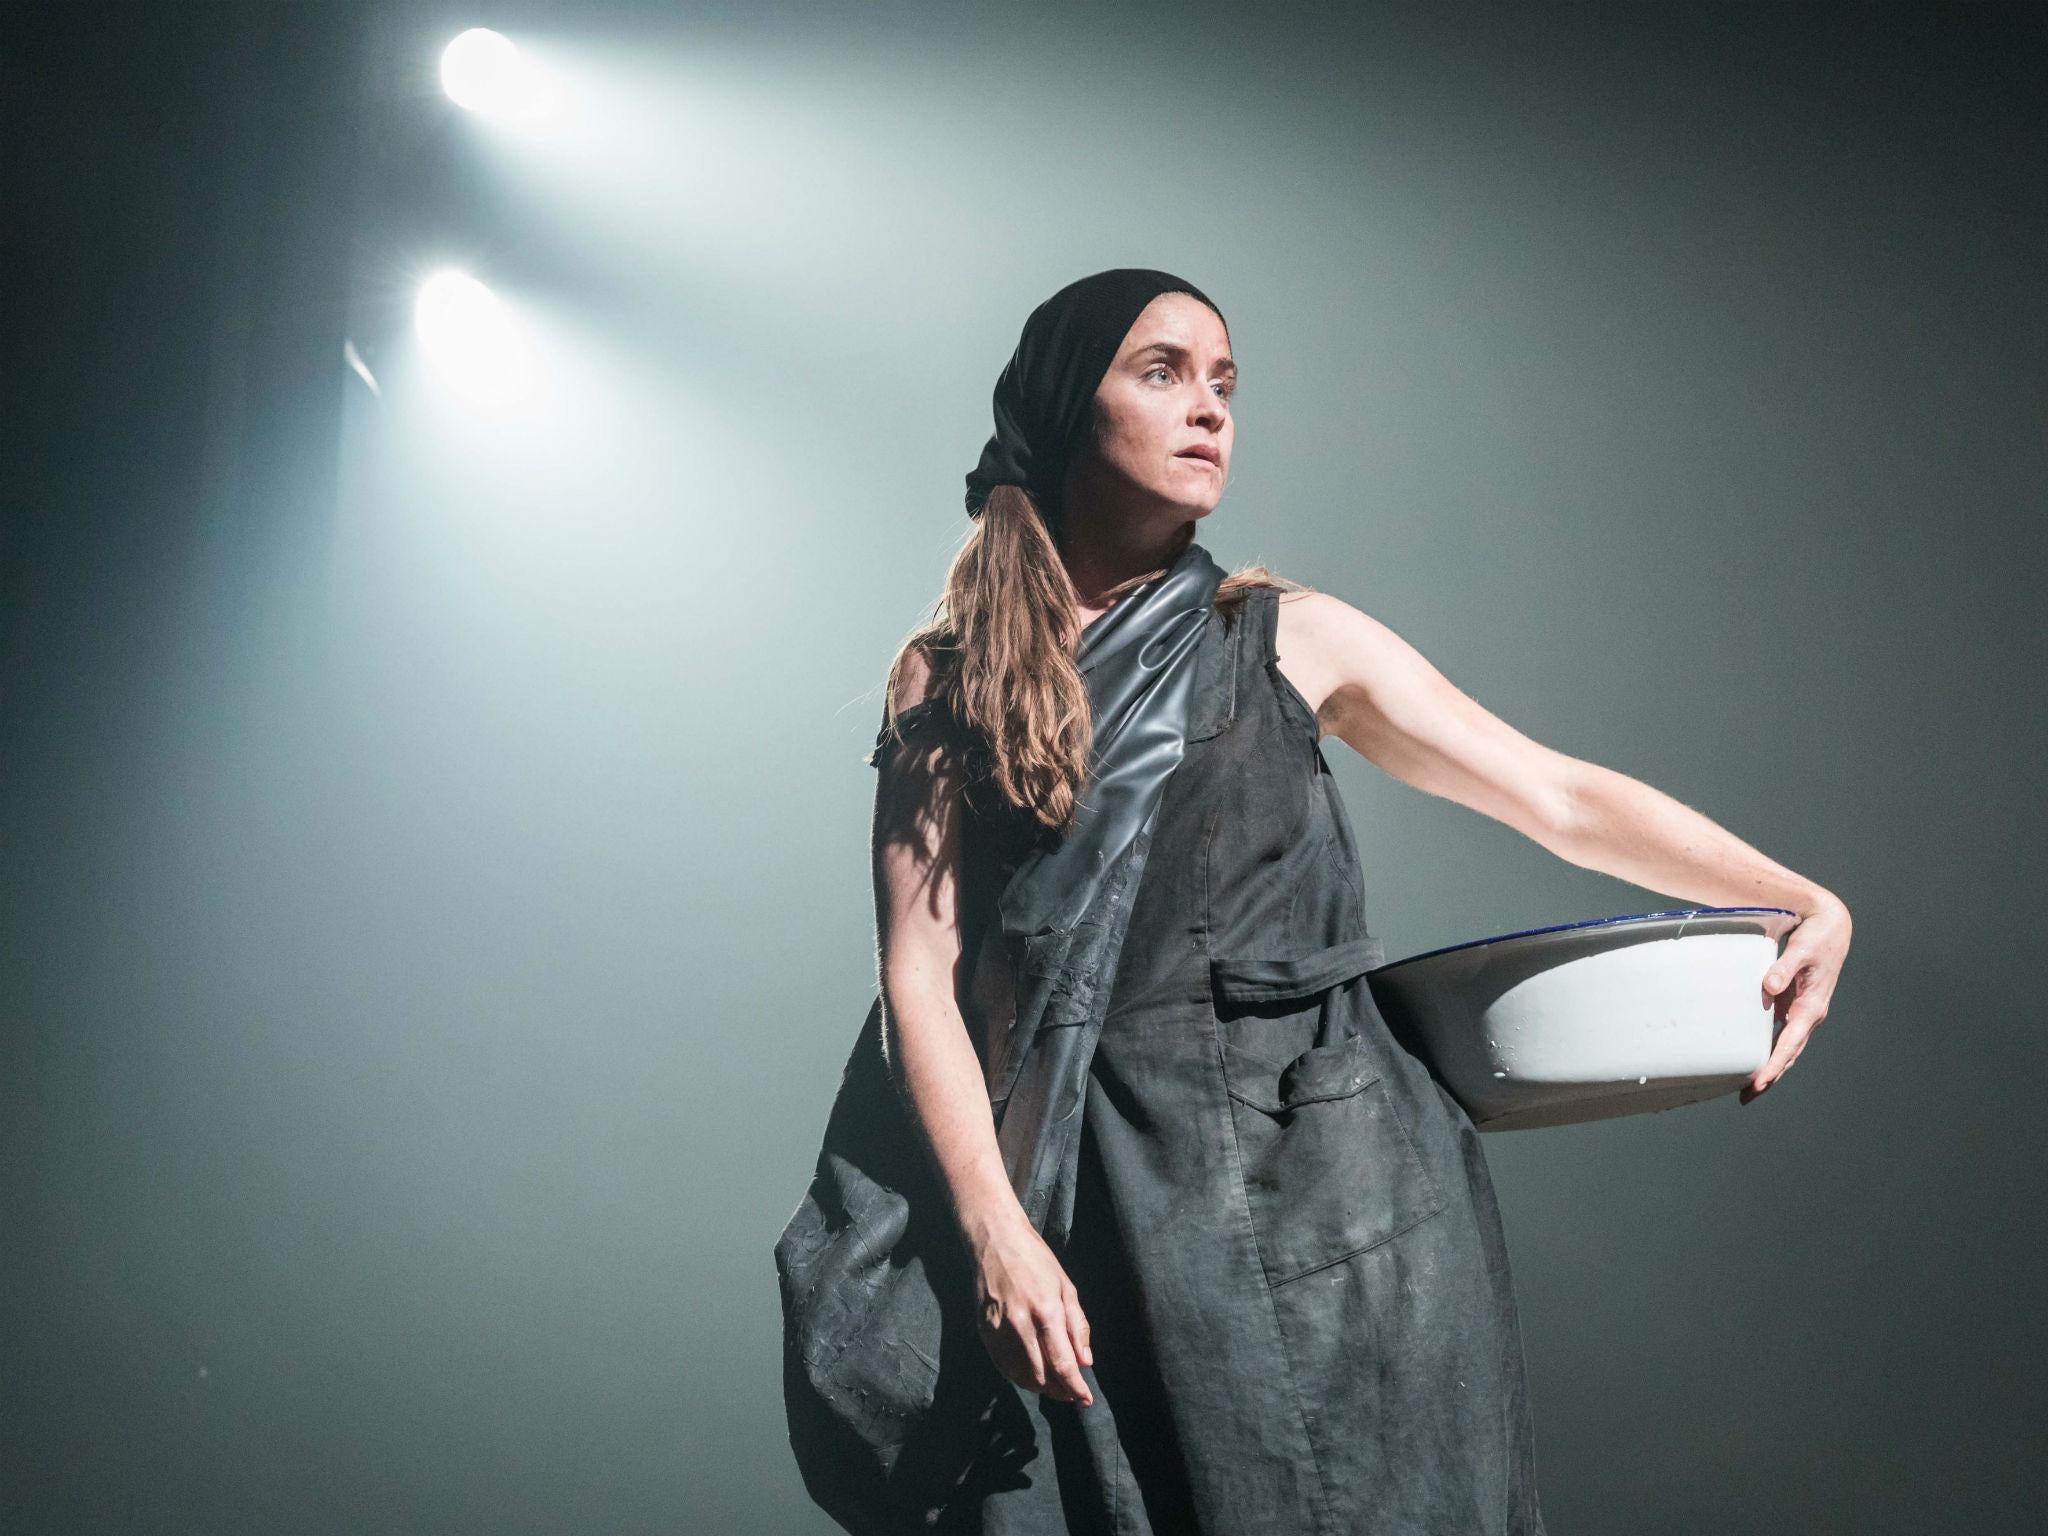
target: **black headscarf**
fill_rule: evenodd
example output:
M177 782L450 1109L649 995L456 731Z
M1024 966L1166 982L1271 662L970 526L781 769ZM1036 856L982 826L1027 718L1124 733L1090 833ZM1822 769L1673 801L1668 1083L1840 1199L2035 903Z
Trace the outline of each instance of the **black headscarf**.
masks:
M993 486L1006 483L1025 487L1052 528L1059 527L1059 490L1065 470L1088 425L1092 399L1132 324L1157 295L1169 292L1187 293L1222 315L1216 304L1192 284L1161 270L1118 267L1071 282L1031 311L1014 354L1000 374L993 395L995 430L965 485L968 515L979 514Z

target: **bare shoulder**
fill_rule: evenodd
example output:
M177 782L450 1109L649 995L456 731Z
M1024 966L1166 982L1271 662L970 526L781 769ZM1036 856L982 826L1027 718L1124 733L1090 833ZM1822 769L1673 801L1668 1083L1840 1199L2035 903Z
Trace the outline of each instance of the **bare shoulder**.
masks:
M943 699L943 677L921 645L907 645L892 662L885 692L884 719L866 762L884 772L878 784L877 832L908 840L921 839L942 816L935 814L938 804L951 802L957 787L956 772L959 738Z
M1398 632L1347 602L1322 592L1284 595L1278 609L1275 638L1283 672L1315 709L1321 735L1334 735L1401 782L1480 811L1542 842L1567 822L1577 761L1524 735L1464 693Z
M956 750L965 740L945 699L946 676L942 666L922 644L913 642L905 647L893 661L885 687L884 723L876 738L876 752L868 758L872 766L883 766L883 754L891 754L900 765L931 775L942 775L951 767Z
M927 700L935 690L936 675L928 654L921 646L913 645L906 648L895 671L896 693L895 701L899 709L905 709Z
M1277 601L1275 646L1281 671L1316 713L1325 735L1333 731L1328 707L1332 695L1358 665L1358 658L1379 644L1392 632L1353 605L1326 591L1281 592Z
M886 693L892 715L908 723L928 721L934 725L954 718L945 704L950 695L955 659L948 638L927 633L911 638L892 662Z

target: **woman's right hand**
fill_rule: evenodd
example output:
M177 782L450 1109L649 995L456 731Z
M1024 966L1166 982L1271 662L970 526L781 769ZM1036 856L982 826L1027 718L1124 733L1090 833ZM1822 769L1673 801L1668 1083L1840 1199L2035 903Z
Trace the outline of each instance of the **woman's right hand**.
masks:
M1009 1214L969 1228L968 1245L975 1264L979 1336L993 1361L1005 1377L1020 1387L1086 1406L1094 1401L1080 1366L1093 1364L1089 1325L1079 1303L1078 1292L1045 1241L1019 1207Z

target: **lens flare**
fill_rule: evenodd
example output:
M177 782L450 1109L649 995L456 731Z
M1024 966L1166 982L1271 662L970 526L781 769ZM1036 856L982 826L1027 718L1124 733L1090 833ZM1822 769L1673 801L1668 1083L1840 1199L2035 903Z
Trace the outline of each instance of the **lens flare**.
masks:
M426 362L464 397L478 403L501 404L522 395L533 382L530 350L519 317L487 286L466 272L451 268L435 271L422 282L415 302L415 326Z
M473 28L458 35L443 49L439 73L446 95L463 108L491 118L516 119L538 110L541 94L536 74L522 52L504 35L487 28Z

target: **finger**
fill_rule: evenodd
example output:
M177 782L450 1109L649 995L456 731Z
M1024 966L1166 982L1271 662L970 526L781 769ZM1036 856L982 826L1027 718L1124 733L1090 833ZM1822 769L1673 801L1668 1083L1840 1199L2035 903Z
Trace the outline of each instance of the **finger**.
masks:
M1067 1300L1069 1334L1073 1341L1079 1358L1083 1364L1091 1366L1095 1363L1092 1352L1092 1334L1089 1322L1080 1304L1077 1292L1070 1285Z
M1775 1027L1770 1065L1781 1066L1797 1053L1807 1035L1825 1012L1825 996L1817 985L1815 972L1803 971L1794 976L1791 987L1777 997L1772 1005Z
M1041 1333L1045 1346L1050 1379L1049 1384L1069 1400L1087 1403L1093 1399L1081 1375L1068 1339L1065 1313L1063 1304L1059 1310L1044 1317L1041 1322Z
M1804 984L1799 995L1785 1006L1784 1015L1786 1033L1794 1036L1794 1055L1799 1050L1827 1015L1831 988L1824 988L1810 976L1802 979Z
M1742 1102L1746 1103L1764 1091L1782 1070L1787 1060L1786 1045L1789 1036L1788 1032L1781 1031L1774 1042L1765 1062L1754 1071L1745 1088Z
M1784 1053L1789 1030L1780 1020L1775 1032L1764 1063L1754 1070L1748 1082L1748 1091L1744 1102L1763 1091L1782 1066L1785 1058Z
M1766 1090L1794 1064L1803 1052L1823 1014L1810 1020L1788 1025L1779 1038L1769 1059L1752 1080L1753 1091L1744 1101Z
M1781 993L1806 962L1803 953L1789 947L1786 952L1770 965L1763 979L1764 992L1774 997Z
M1809 1031L1825 1017L1831 1000L1833 985L1822 985L1817 975L1805 978L1798 997L1787 1008L1787 1021L1796 1019Z
M1058 1311L1046 1315L1041 1321L1041 1335L1047 1363L1048 1391L1066 1400L1086 1403L1092 1396L1080 1371L1071 1346L1063 1304Z
M1797 1054L1805 1031L1787 1028L1778 1038L1767 1061L1757 1072L1753 1080L1754 1087L1761 1092L1780 1076Z
M1043 1391L1046 1382L1044 1357L1039 1344L1035 1328L1023 1323L1014 1327L1010 1336L1014 1342L1014 1348L1024 1358L1026 1378L1020 1383L1034 1391Z

